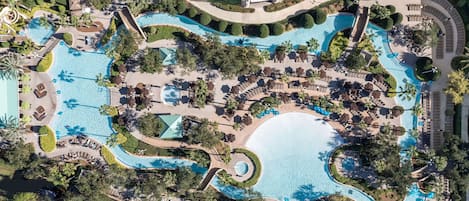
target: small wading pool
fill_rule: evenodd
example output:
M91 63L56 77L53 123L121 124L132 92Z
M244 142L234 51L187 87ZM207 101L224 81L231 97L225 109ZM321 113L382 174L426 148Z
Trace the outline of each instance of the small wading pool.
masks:
M236 163L234 168L237 175L240 176L245 176L243 175L247 174L248 170L248 165L247 163L243 161L240 161Z
M180 98L180 90L176 87L172 85L166 85L162 91L161 92L161 100L162 100L164 104L172 105L176 105Z

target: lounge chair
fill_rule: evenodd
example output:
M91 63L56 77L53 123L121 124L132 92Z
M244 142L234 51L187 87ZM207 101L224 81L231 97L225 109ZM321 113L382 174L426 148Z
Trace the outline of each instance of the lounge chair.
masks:
M44 107L43 106L39 106L36 108L36 112L39 113L44 113L45 111Z
M35 87L40 91L41 91L45 89L45 85L42 83L39 84Z
M38 114L40 113L34 112L33 117L34 115L34 117L37 121L41 121L48 115L46 113Z
M35 94L37 98L42 98L47 95L47 91L40 91L37 89L35 89L34 91L34 95Z

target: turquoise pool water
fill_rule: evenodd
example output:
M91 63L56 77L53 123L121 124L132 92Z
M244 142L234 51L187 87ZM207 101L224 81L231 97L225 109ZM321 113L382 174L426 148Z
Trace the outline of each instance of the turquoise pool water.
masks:
M394 76L397 82L397 90L399 90L399 87L404 87L406 81L416 86L417 90L417 94L416 97L410 100L404 100L396 96L395 101L396 99L397 104L402 106L405 109L409 109L413 107L420 99L420 91L421 87L420 82L416 78L413 71L413 68L405 64L400 63L396 57L397 55L393 53L389 46L389 42L388 35L386 31L370 23L367 28L367 33L370 35L372 32L372 40L374 45L376 49L382 50L382 54L378 58L382 65L386 68L388 72ZM407 131L410 130L417 126L417 116L412 115L411 111L407 110L401 116L401 124ZM405 150L416 144L416 139L407 133L399 138L399 143L403 150ZM405 151L400 154L406 159Z
M102 53L96 52L88 52L78 51L69 47L62 41L53 49L54 59L53 64L48 72L57 91L60 92L57 96L57 111L50 125L55 131L58 139L70 135L86 135L104 144L109 136L114 132L111 127L109 118L100 114L98 109L101 105L110 103L109 89L98 86L95 81L97 75L100 73L107 75L112 60ZM192 161L166 157L141 157L130 154L124 151L120 146L109 148L120 162L130 167L137 168L146 168L173 169L179 167L189 167L196 172L201 173L205 173L206 169L198 166Z
M16 118L20 117L19 116L19 109L18 88L18 81L15 79L4 79L0 78L0 92L1 90L2 94L0 97L0 117L8 116L12 116Z
M373 200L373 199L357 189L335 182L329 174L328 161L331 152L334 148L343 143L343 140L333 128L319 117L304 113L285 113L268 120L256 129L246 143L247 148L256 153L262 163L262 174L259 181L253 188L253 189L262 193L264 197L269 197L281 200L314 200L320 197L338 192L343 195L359 201Z
M329 15L326 22L320 25L316 25L310 29L299 28L282 34L278 36L271 36L264 38L253 37L235 36L220 32L204 26L189 18L184 16L172 16L168 14L156 13L148 13L137 18L137 23L142 27L153 25L169 25L181 27L199 35L203 36L210 33L214 33L220 35L221 41L229 45L241 45L238 41L243 40L242 45L250 45L255 44L258 49L268 49L272 51L276 48L275 47L285 41L290 40L294 47L298 45L306 45L306 41L310 40L313 36L317 40L320 45L320 50L324 51L327 50L329 42L336 32L351 27L354 21L354 17L351 15L340 14L342 15Z
M161 89L161 99L164 104L172 105L176 105L177 103L180 99L180 91L176 86L170 85L166 85L162 91Z
M49 27L42 26L40 25L39 18L33 18L28 25L26 30L25 31L20 33L21 35L25 35L29 38L35 43L40 45L44 45L48 40L55 32L54 27L49 23Z
M234 167L236 174L241 176L245 175L248 171L248 165L247 163L243 161L240 161L236 163Z
M429 193L425 193L421 191L418 187L416 183L413 183L409 191L409 193L406 197L404 201L424 201L428 199L434 198L435 194L436 193L431 192Z

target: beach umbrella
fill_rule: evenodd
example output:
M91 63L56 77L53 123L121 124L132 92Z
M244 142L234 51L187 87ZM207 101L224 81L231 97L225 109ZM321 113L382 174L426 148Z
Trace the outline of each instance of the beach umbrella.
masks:
M385 79L383 75L381 74L376 74L374 78L379 82L384 82Z
M346 113L343 113L340 117L339 122L343 123L347 123L349 121L350 117L350 115Z
M352 104L351 102L350 109L353 111L358 111L359 109L358 105L356 104L358 103L353 102Z
M322 70L320 70L319 73L319 77L322 79L326 77L327 75L326 71Z
M243 123L246 125L251 125L252 123L252 119L249 115L245 114L247 115L244 115L243 119Z
M264 68L263 72L264 76L270 77L272 75L272 71L273 72L271 67L264 67Z
M372 123L374 119L370 116L366 116L363 120L367 125L371 125L371 123Z
M128 105L131 107L134 107L136 103L136 101L134 97L132 96L133 97L129 97L128 101Z
M311 86L311 83L309 81L305 81L300 84L305 88L309 88L307 87Z
M380 98L381 94L381 92L377 90L372 91L372 94L371 94L373 98L378 99Z
M210 81L210 82L207 83L207 86L208 90L213 91L215 86L214 87L214 83Z
M120 76L114 76L112 79L112 81L113 83L118 85L122 83L123 80L122 79Z
M134 89L132 85L131 84L128 88L127 86L127 92L128 94L126 95L133 95L135 92L135 87Z
M257 80L257 76L253 74L252 74L248 76L248 81L249 83L253 83Z
M122 73L125 72L127 72L127 68L126 68L125 64L123 64L118 67L118 71Z
M374 86L373 88L373 84L368 82L367 84L366 82L364 89L369 92L373 90Z
M239 86L233 86L231 89L231 93L235 94L239 94L240 93L240 89Z
M298 77L304 76L303 75L305 71L302 67L298 67L297 69L296 67L296 73Z

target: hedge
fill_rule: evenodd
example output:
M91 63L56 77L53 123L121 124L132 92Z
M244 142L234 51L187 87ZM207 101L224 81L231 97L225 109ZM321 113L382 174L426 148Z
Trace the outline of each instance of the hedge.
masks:
M314 20L316 24L323 24L327 19L327 14L321 9L319 8L317 8L312 11L312 15L314 18Z
M389 5L385 6L390 12L392 14L394 14L396 11L396 7L393 5Z
M279 23L274 23L272 26L272 34L275 35L281 35L284 31L284 25L283 25Z
M198 13L198 10L196 8L192 7L191 7L188 12L188 16L191 18L195 17Z
M261 175L262 169L262 165L259 159L256 154L246 149L241 148L237 148L233 150L233 153L240 153L245 155L250 159L254 166L254 168L252 176L246 180L242 182L235 181L232 177L227 174L225 170L220 171L219 175L222 180L227 183L238 187L244 188L248 188L256 184L258 181Z
M158 25L156 26L147 27L145 28L147 35L147 42L153 42L158 40L167 39L174 39L178 37L178 35L186 35L187 33L185 30L178 27L172 26L162 25ZM154 33L151 32L154 31Z
M395 13L390 16L393 21L393 25L397 25L401 23L403 19L403 15L400 13Z
M239 35L243 34L243 29L241 24L235 23L231 25L231 34L234 35Z
M266 12L272 12L284 9L285 8L292 6L303 1L304 0L284 0L278 3L275 3L267 5L263 7Z
M53 58L53 54L52 52L48 52L44 57L39 63L36 68L36 71L41 72L45 72L49 69L52 64Z
M210 15L206 13L202 13L200 16L200 23L203 25L208 25L211 21L212 20Z
M223 10L224 10L235 12L248 13L252 13L256 10L253 8L245 8L241 6L238 5L226 4L219 2L213 2L212 5Z
M259 26L259 37L264 38L269 36L270 35L270 31L268 26L264 24L263 24Z
M104 159L108 165L120 164L117 161L115 157L110 151L107 147L103 146L102 145L100 152L101 155Z
M40 134L39 141L41 149L45 152L51 152L55 150L56 146L56 138L55 134L52 129L47 126L42 126L39 130L39 136Z
M103 45L107 43L115 33L117 29L116 20L115 18L112 18L109 26L107 30L106 31L106 32L101 39L100 43Z
M9 48L10 47L10 43L6 41L2 42L0 42L0 47L3 48Z
M307 13L303 15L303 24L304 28L311 28L313 27L315 22L313 17L309 14Z
M228 25L229 24L225 21L220 21L218 24L218 31L223 32L225 31Z
M73 43L73 36L69 33L64 33L63 35L63 39L68 45L72 45Z

